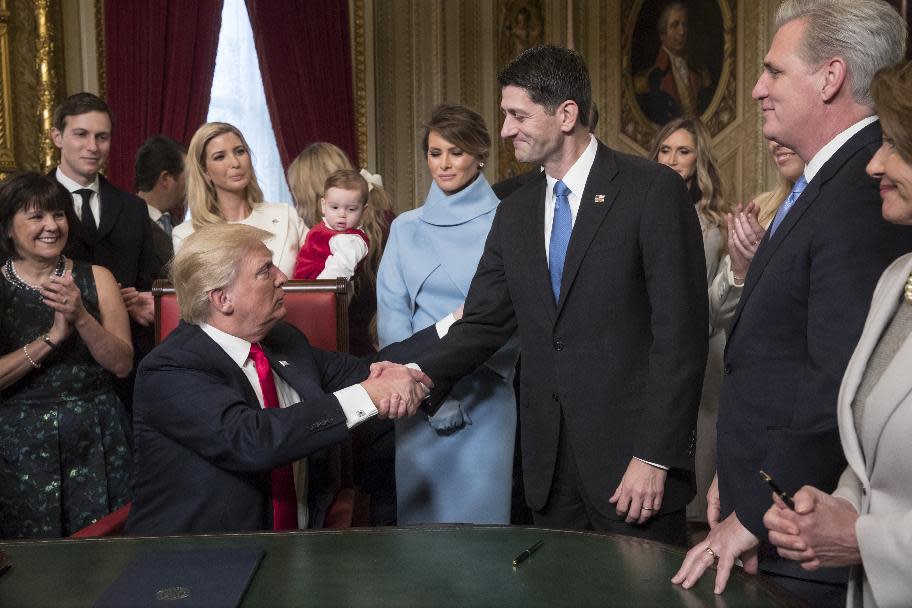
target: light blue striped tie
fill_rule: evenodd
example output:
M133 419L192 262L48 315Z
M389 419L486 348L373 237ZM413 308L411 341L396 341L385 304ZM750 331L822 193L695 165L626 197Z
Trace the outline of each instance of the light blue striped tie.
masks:
M807 186L807 182L803 174L795 183L792 190L787 198L779 208L773 221L770 230L770 238L772 236L787 214Z
M572 230L572 219L568 196L572 191L561 181L557 181L554 186L554 213L549 245L549 269L552 288L555 302L559 301L561 282L567 248Z

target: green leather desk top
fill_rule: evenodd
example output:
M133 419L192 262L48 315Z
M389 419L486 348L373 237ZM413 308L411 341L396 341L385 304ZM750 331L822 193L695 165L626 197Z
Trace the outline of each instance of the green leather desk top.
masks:
M0 542L0 550L7 552L13 568L0 578L0 604L3 608L53 606L91 606L140 551L249 546L260 547L267 552L244 598L242 606L525 606L651 606L720 607L789 606L795 603L760 578L734 572L724 596L713 595L713 576L705 576L694 589L686 591L669 583L685 556L683 550L630 537L518 527L439 526L435 527L378 528L274 534L270 533L149 538L116 537L100 539ZM512 565L513 558L541 538L543 546L517 568ZM165 601L162 608L179 608L180 601Z

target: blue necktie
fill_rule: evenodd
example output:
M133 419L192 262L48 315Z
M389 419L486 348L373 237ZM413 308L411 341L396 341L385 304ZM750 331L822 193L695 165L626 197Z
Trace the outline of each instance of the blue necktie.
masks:
M171 236L173 227L172 226L171 217L169 212L165 212L159 217L158 222L164 232L169 236Z
M787 214L807 186L807 182L803 174L795 183L792 190L787 198L780 207L777 212L770 228L770 238L772 236Z
M554 213L549 245L549 269L552 288L555 302L559 301L561 281L567 249L572 229L572 219L568 196L571 191L562 181L557 181L554 186Z

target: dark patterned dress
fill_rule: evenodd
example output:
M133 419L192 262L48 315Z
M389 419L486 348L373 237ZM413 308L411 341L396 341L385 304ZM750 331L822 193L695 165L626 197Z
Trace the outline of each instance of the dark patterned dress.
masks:
M113 391L111 375L94 360L85 344L75 330L59 347L42 361L40 369L33 369L13 384L0 391L0 538L28 537L33 538L67 536L129 501L132 461L122 423L123 406ZM0 354L11 353L46 333L53 323L53 311L42 302L37 292L18 287L0 273ZM85 307L95 318L99 318L98 298L90 265L76 262L72 273Z

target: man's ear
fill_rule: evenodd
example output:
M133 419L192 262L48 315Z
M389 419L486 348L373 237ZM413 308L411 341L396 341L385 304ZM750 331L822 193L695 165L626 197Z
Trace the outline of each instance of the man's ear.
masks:
M175 181L172 175L167 171L163 170L161 172L156 180L156 186L161 185L163 189L167 190L171 187L171 183Z
M561 130L565 133L571 132L576 125L579 113L579 108L575 101L571 100L566 100L557 107L556 112L560 120Z
M848 86L848 69L843 57L836 56L827 61L821 68L822 77L821 96L824 103L830 103L839 93L843 87Z
M51 137L54 144L57 148L62 148L62 137L63 135L61 131L54 126L51 130Z
M232 298L225 290L220 288L213 290L208 293L208 300L213 307L223 315L229 315L233 313L234 308Z

